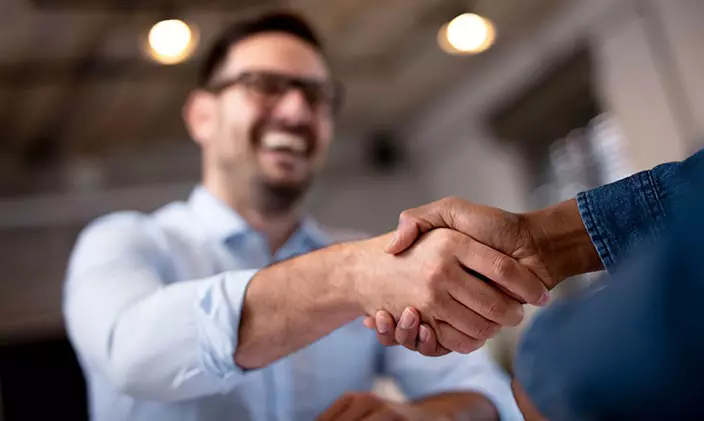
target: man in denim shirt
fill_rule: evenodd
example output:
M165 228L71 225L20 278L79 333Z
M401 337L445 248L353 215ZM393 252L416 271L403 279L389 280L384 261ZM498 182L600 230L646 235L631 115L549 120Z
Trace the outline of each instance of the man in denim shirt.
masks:
M704 393L697 370L704 347L700 332L704 329L704 319L696 313L704 295L700 264L704 255L704 150L682 162L664 164L614 183L579 194L576 198L530 214L515 215L497 209L482 207L454 198L404 212L400 220L397 241L388 248L394 254L406 248L419 234L441 226L457 229L513 257L537 273L551 289L568 276L604 268L610 273L579 296L560 301L536 317L519 348L515 366L519 393L536 419L540 418L534 407L547 418L558 420L649 419L692 419L704 413L700 400ZM415 339L418 326L407 329L396 328L391 334L378 336L386 344L398 342L411 349L416 349ZM388 314L381 311L367 325L393 323Z

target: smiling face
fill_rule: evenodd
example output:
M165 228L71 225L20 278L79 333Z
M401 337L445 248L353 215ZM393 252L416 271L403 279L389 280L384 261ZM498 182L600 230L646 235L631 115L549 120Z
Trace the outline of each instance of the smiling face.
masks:
M253 35L231 46L225 61L212 78L211 89L193 94L186 109L186 118L191 134L203 149L206 178L215 177L226 182L228 189L241 189L246 182L251 187L277 193L297 200L305 191L316 174L321 170L326 158L333 131L333 91L328 69L319 51L309 44L291 35L281 32L270 32Z

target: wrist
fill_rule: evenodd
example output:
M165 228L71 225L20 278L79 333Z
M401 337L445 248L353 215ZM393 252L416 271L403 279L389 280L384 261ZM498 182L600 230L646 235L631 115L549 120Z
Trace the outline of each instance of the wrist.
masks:
M376 268L379 258L386 258L390 259L394 257L385 253L384 248L391 240L391 233L365 240L348 243L340 245L341 265L337 268L339 280L344 284L343 288L350 303L356 306L360 314L371 314L379 308L374 308L374 298L378 293L378 285L375 285L375 278L371 274L378 272Z
M342 305L359 316L367 314L369 310L370 297L373 291L369 274L370 269L374 264L373 254L376 248L382 249L377 244L379 237L373 239L337 244L323 250L327 255L325 259L325 267L326 275L334 289L339 292Z
M541 210L525 214L525 221L540 259L553 279L553 284L547 287L552 288L568 277L603 269L602 263L580 216L576 200L572 199Z

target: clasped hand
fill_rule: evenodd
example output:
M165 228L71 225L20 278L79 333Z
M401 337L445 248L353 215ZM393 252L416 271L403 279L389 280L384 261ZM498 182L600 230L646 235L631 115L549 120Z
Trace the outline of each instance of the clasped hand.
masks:
M431 278L438 284L446 285L447 296L431 296L420 303L442 303L441 312L429 305L421 306L411 304L400 312L381 303L377 309L365 309L370 316L364 322L366 326L376 330L379 341L385 345L399 344L428 356L440 356L452 351L466 353L478 349L503 326L514 326L521 322L523 315L522 304L546 305L549 300L549 291L560 279L547 268L535 238L535 229L524 216L489 207L477 205L457 198L447 198L421 207L405 211L401 214L396 232L385 252L402 259L416 248L425 248L428 253L427 263ZM458 265L452 268L453 260Z

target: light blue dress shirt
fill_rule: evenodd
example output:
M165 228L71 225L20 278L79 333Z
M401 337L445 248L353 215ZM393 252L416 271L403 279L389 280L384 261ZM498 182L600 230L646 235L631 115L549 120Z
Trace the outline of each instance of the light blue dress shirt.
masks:
M64 312L69 336L79 356L87 380L91 418L96 421L132 421L313 420L345 392L370 390L377 375L390 375L411 399L452 390L481 391L497 405L504 420L521 419L506 378L483 349L468 355L452 354L439 358L427 358L399 347L383 348L358 319L309 346L262 369L244 371L234 364L233 358L246 286L259 267L328 245L334 240L309 219L272 258L264 239L238 215L199 186L186 202L172 203L150 215L127 211L100 218L82 232L70 260L64 294Z

